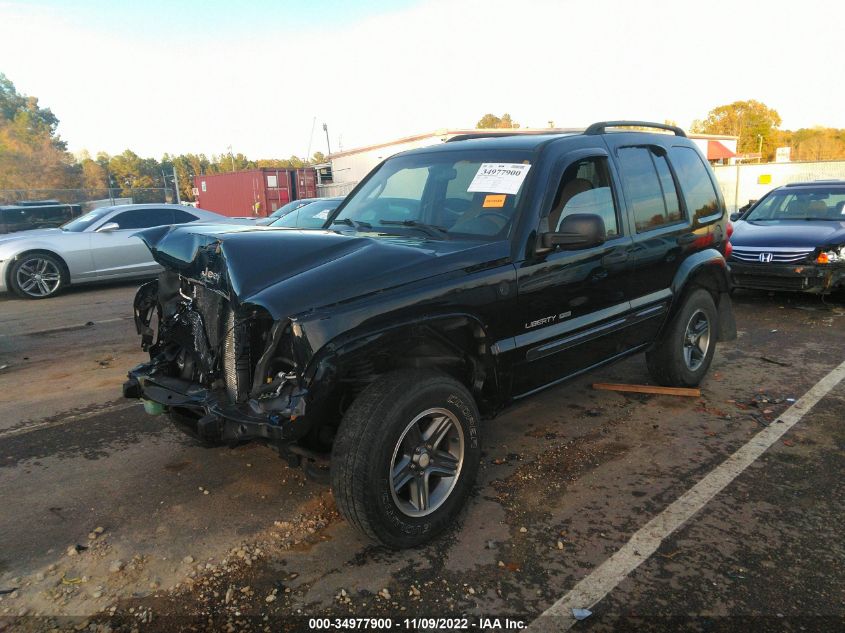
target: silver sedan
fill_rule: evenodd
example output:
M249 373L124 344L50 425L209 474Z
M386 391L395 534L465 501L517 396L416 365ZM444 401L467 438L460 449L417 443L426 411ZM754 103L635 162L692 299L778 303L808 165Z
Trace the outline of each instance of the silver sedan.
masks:
M111 280L149 277L161 270L142 241L134 235L143 229L158 226L193 222L251 224L249 220L238 220L192 207L168 204L136 204L97 208L59 228L31 230L0 236L0 292L9 290L24 298L41 299L53 296L66 285Z

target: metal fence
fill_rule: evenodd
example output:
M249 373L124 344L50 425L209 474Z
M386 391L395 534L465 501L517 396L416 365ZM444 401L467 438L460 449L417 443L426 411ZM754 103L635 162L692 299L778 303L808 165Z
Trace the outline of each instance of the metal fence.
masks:
M176 202L173 198L172 189L160 188L105 188L101 189L28 189L24 190L10 189L0 189L0 204L14 204L21 201L44 200L56 200L62 203L71 204L81 204L84 210L104 206L119 204L156 203L167 203Z
M845 179L845 161L816 161L812 162L795 162L731 165L718 165L714 167L715 174L723 193L728 209L734 211L752 200L757 200L773 188L794 182L830 179Z

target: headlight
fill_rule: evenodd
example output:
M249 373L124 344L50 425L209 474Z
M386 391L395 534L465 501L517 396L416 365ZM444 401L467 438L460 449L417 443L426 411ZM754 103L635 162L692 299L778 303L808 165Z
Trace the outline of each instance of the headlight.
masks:
M820 252L816 259L816 263L821 264L825 264L845 262L845 246L840 247Z

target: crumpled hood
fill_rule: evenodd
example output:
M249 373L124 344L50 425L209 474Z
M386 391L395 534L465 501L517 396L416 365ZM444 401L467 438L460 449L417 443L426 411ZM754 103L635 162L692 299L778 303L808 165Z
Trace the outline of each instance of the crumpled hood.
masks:
M3 243L15 240L23 239L47 237L53 235L58 235L64 232L58 228L47 228L45 229L33 229L4 234L0 234L0 243Z
M782 220L778 221L737 221L734 226L734 232L730 240L732 245L736 247L750 246L763 247L767 246L800 247L816 247L825 245L845 243L845 222L822 220Z
M138 234L150 249L155 260L167 268L232 294L236 301L263 306L277 319L449 272L463 274L463 268L502 258L507 253L507 243L487 243L447 241L428 241L407 237L372 238L364 234L343 234L330 231L221 226L182 226L149 229Z

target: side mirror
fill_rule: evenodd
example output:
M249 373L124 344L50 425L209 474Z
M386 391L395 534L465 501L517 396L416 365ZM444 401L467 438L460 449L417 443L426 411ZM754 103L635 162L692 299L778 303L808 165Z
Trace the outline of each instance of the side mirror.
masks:
M109 233L120 229L120 226L115 222L108 222L96 229L95 232L102 233Z
M731 214L730 215L730 220L731 222L735 222L740 219L740 218L743 214L740 212L735 212Z
M589 248L603 244L606 240L606 229L602 218L595 214L573 214L564 218L556 232L544 233L541 237L541 244L544 249L551 249L558 247L564 250L576 250Z

